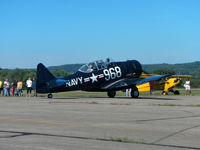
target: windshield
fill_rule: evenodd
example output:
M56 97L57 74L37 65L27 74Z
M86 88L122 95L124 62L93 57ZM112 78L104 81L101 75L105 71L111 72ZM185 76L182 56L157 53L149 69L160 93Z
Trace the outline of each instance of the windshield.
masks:
M78 71L85 72L90 69L89 68L87 65L84 65L80 67L82 68L78 69L80 70Z
M108 67L110 63L110 59L108 57L105 62L102 60L95 61L84 65L80 67L82 68L79 69L79 71L84 72L88 72L86 73L91 72L96 70L100 70Z

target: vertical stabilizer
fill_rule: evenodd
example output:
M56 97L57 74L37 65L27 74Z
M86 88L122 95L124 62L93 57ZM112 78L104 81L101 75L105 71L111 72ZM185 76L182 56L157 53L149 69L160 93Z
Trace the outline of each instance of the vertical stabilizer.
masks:
M49 88L49 86L48 86L51 81L55 80L55 78L45 66L41 63L37 65L37 76L36 91L39 93L47 93Z

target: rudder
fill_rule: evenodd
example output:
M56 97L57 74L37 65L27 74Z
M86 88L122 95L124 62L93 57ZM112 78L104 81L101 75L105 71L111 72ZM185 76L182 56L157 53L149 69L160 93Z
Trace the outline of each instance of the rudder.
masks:
M45 66L41 63L40 62L37 66L37 78L36 87L36 91L39 93L47 93L49 88L48 84L50 83L48 82L55 80L55 78Z

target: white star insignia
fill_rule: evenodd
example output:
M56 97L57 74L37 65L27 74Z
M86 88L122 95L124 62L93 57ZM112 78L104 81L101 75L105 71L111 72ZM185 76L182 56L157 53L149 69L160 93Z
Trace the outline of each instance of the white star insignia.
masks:
M92 83L96 82L94 81L98 82L97 77L99 76L97 76L92 73L92 77L89 77L92 79Z

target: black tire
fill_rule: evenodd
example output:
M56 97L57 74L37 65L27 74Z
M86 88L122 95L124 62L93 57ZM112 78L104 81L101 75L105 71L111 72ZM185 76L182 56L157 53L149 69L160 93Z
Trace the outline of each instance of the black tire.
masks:
M168 95L168 92L164 91L163 90L162 95Z
M180 92L177 90L175 90L174 93L174 95L180 95Z
M137 87L133 87L131 91L131 97L134 98L138 98L139 96L139 92Z
M107 94L109 98L114 98L116 94L116 91L108 91Z
M49 99L53 98L53 95L52 94L48 94L48 98L51 98Z

